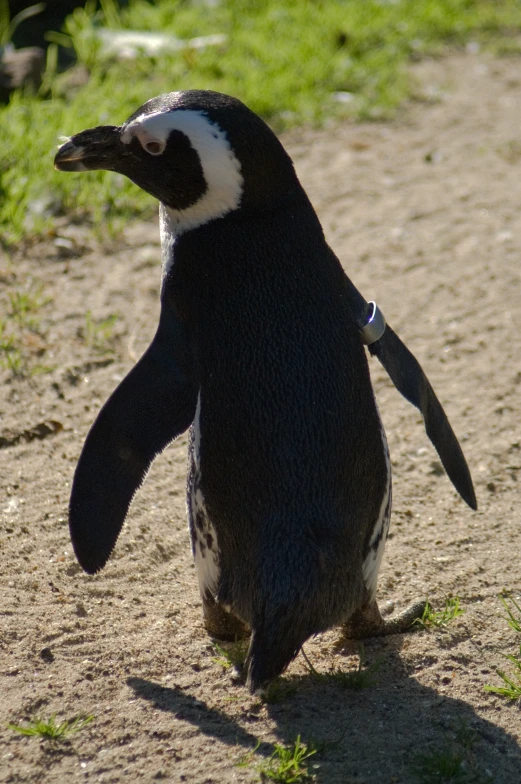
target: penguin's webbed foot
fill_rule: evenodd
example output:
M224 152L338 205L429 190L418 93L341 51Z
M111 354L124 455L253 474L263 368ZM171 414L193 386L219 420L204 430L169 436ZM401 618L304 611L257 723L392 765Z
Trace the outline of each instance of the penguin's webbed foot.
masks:
M417 619L421 618L425 610L426 600L418 600L397 615L389 619L383 618L375 601L356 611L342 627L343 636L348 639L359 639L403 633L409 629Z
M250 634L250 630L246 624L232 612L227 610L211 596L205 596L203 599L203 605L204 625L209 635L214 638L223 641L237 641L245 638Z

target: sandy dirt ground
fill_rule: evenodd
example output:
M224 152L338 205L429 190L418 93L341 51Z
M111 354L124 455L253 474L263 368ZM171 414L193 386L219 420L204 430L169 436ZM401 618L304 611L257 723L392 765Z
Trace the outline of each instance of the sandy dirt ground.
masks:
M398 611L416 597L427 596L438 610L449 595L458 596L465 613L447 627L365 642L366 665L378 662L372 686L356 692L334 680L314 676L300 655L283 677L278 702L262 703L230 678L204 630L185 516L186 434L157 459L135 501L112 558L102 573L90 578L76 565L68 535L67 506L73 473L84 438L101 404L151 341L158 318L159 252L157 222L130 225L119 243L101 242L89 228L65 224L43 243L0 260L0 286L39 287L44 300L28 351L55 369L22 381L4 371L0 383L0 782L228 782L257 781L257 762L267 759L277 743L290 744L297 738L327 744L313 758L315 780L324 784L412 784L419 781L521 783L521 705L484 691L485 684L501 685L495 668L509 669L503 655L519 653L519 639L506 623L498 594L506 590L519 600L521 589L519 480L521 476L521 318L519 314L521 239L521 82L519 61L469 54L417 65L418 97L393 124L353 125L287 134L285 141L337 254L366 299L376 299L389 321L422 363L460 438L475 481L480 511L473 513L457 496L424 432L419 414L400 397L375 359L369 362L390 446L394 475L394 516L379 583L379 602ZM358 645L337 645L338 629L307 642L305 652L318 674L358 668ZM92 713L94 721L60 744L19 735L5 726L55 714L61 720ZM464 760L457 776L431 778L434 753ZM91 325L118 314L111 335ZM262 742L246 768L235 764ZM432 761L416 770L426 752Z

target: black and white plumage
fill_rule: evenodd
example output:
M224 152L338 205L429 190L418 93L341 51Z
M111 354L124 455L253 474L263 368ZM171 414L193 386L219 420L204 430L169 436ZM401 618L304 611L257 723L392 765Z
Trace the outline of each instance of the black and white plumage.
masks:
M78 561L91 574L104 566L114 546L133 497L155 456L182 432L191 427L187 494L191 538L207 628L211 633L229 637L252 630L246 675L253 691L281 673L309 636L341 623L377 634L386 630L376 606L377 577L389 524L391 504L391 470L386 440L373 395L361 331L367 318L367 304L346 276L324 237L319 221L280 142L263 121L235 99L203 90L167 94L148 101L120 127L102 126L75 135L59 149L54 165L65 172L107 168L124 174L159 200L163 265L160 322L151 346L105 404L89 433L75 475L70 506L71 535ZM470 506L476 507L471 478L458 442L420 366L389 327L369 349L382 361L399 390L423 412L427 429L454 484Z

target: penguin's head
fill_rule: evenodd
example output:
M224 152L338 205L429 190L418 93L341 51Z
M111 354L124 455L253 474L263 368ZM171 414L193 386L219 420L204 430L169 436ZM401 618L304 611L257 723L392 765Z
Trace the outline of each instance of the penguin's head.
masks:
M80 132L63 143L55 156L55 167L62 171L82 171L105 169L121 173L159 200L166 208L179 234L239 209L271 209L302 194L291 160L274 134L265 123L237 99L215 92L194 90L164 94L148 101L120 126L100 126Z

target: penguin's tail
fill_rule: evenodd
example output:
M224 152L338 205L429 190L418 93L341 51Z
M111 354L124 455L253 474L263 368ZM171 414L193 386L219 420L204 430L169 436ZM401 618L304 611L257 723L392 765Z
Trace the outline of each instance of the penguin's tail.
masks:
M263 527L260 545L251 558L256 567L247 574L248 583L243 590L234 595L251 597L251 605L238 614L247 619L252 632L245 670L247 684L252 692L265 688L269 682L279 676L296 656L307 639L343 621L362 603L360 593L366 589L357 577L357 568L346 569L342 525L333 514L328 516L320 509L306 512L301 518L288 521L271 520ZM352 560L356 564L356 553ZM325 523L315 523L325 519Z
M280 675L297 655L306 639L318 630L309 627L298 620L295 611L288 612L280 607L275 613L271 613L253 625L251 640L245 665L246 679L247 685L253 694L263 690L269 683Z

